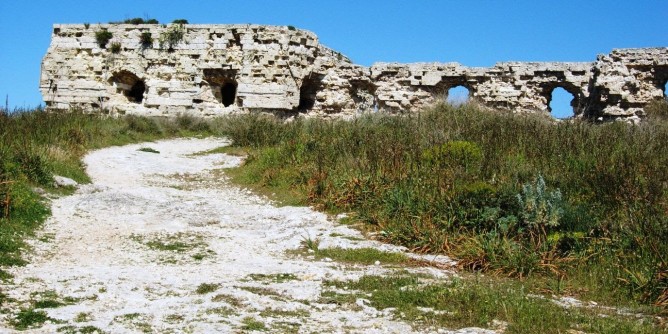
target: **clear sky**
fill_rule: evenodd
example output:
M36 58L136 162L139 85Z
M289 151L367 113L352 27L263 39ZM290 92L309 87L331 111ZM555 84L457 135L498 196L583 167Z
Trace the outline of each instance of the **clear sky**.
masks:
M350 57L355 63L368 66L379 61L416 62L458 62L468 66L492 66L499 61L595 61L597 54L607 54L614 48L668 46L668 0L478 0L458 1L435 0L397 1L361 0L302 1L290 0L103 0L74 1L70 0L0 0L0 95L3 107L7 95L10 107L32 107L43 103L38 88L41 59L49 46L52 23L103 23L137 17L158 19L163 24L178 18L185 18L191 23L249 23L279 25L290 25L315 32L322 43Z

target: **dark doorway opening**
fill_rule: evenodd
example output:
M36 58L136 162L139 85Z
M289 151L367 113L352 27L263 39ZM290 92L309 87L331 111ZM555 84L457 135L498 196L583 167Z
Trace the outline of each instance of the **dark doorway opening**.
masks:
M131 88L127 93L126 95L130 101L137 103L141 103L143 101L144 95L146 88L145 84L143 80L137 80Z
M322 85L322 76L318 75L312 75L303 79L302 85L300 89L300 95L299 104L297 108L300 111L307 111L313 109L316 103L317 93L321 89Z
M227 82L223 84L221 88L221 92L222 102L225 107L227 107L235 103L237 87L237 84L234 82Z

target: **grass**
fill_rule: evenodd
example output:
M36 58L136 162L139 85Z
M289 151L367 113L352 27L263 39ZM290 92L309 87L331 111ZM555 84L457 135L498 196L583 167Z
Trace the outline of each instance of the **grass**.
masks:
M608 310L593 308L564 308L547 299L529 293L527 287L517 282L505 280L491 280L483 278L457 279L449 283L425 284L418 277L409 275L389 276L391 277L365 276L353 282L331 281L325 283L333 288L357 290L357 294L344 294L328 291L322 300L332 302L349 307L354 307L358 298L368 299L373 307L380 309L394 308L394 316L413 322L419 327L457 328L474 327L490 328L496 320L508 323L505 333L563 333L573 331L604 333L656 333L663 330L648 317L638 319L634 315L626 316L618 315L615 310Z
M132 116L113 118L100 114L86 114L75 111L67 113L47 113L40 109L29 110L19 109L9 112L0 109L0 227L0 277L9 277L1 267L25 265L22 254L26 248L24 238L34 236L34 232L49 215L48 202L35 192L34 188L41 188L51 193L62 195L62 191L53 187L53 175L60 175L73 179L82 185L90 181L81 162L82 156L91 149L175 137L208 136L220 133L218 124L213 121L205 121L189 116L182 116L172 119L151 118Z
M327 248L320 248L320 239L316 238L314 239L309 236L302 239L301 244L303 249L313 254L316 259L323 259L327 258L339 262L369 265L378 263L381 264L410 265L413 261L403 253L381 251L374 248L343 248L339 247Z
M386 252L378 250L374 248L354 248L350 249L346 248L335 247L333 248L328 248L318 249L315 253L316 259L329 258L335 261L339 262L360 264L367 265L371 265L377 263L384 264L405 265L410 264L411 259L402 253Z
M203 283L199 285L195 291L198 294L207 294L216 291L220 286L220 284L208 283Z
M152 148L148 147L143 147L138 149L138 151L144 152L153 153L159 154L160 152Z
M37 311L31 308L32 309L24 309L20 310L13 320L13 324L16 329L23 330L39 326L45 322L54 319L49 318L45 311Z
M298 280L298 277L293 274L289 273L279 273L277 274L250 274L249 277L252 280L259 281L263 281L275 283L282 283L291 281Z
M140 243L145 245L152 250L161 251L181 253L189 251L194 249L201 248L206 245L201 240L200 236L183 233L174 233L176 234L148 236L132 235L131 238ZM204 258L204 254L199 253L192 256L200 257L200 260Z
M458 259L462 269L518 278L547 290L566 293L597 302L628 307L656 305L656 312L665 312L668 304L668 218L668 123L660 106L640 125L617 123L595 124L576 120L559 123L542 116L487 111L474 105L440 105L421 113L398 116L371 115L348 121L300 119L287 123L260 115L237 116L226 119L223 131L241 151L249 152L244 166L228 171L232 181L291 204L308 205L334 213L353 212L352 221L375 233L384 241L405 246L418 252L447 254ZM318 245L305 246L315 252Z
M247 317L243 319L242 320L242 328L243 330L254 331L264 331L268 330L264 323L252 317Z

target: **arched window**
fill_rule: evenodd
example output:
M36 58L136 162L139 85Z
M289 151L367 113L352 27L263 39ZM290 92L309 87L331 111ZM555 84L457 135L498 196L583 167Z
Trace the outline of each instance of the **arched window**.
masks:
M550 94L550 98L548 102L548 109L552 116L558 119L562 119L571 118L575 115L575 104L574 106L575 96L562 87L555 87Z
M446 103L456 106L467 103L469 99L470 95L469 89L462 85L458 85L450 88L447 92L445 98Z

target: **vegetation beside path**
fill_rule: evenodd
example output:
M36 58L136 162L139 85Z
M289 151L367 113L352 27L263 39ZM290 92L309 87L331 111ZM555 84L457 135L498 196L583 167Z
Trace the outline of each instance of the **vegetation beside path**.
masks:
M473 273L514 278L530 293L571 297L656 315L665 314L668 306L668 148L668 108L665 103L657 103L648 111L652 114L640 125L621 123L594 124L582 121L558 121L538 115L521 115L487 111L472 104L460 106L439 105L422 113L395 117L371 115L348 121L329 121L306 119L284 122L260 115L249 115L228 119L225 132L235 144L226 151L248 154L245 165L229 172L237 182L250 186L288 204L303 204L334 212L353 212L349 220L388 242L403 245L417 252L443 253L458 259L461 267Z
M397 116L369 115L350 121L299 119L285 122L263 115L241 115L206 121L182 115L172 120L131 116L112 118L79 113L51 114L38 110L0 113L0 268L23 264L24 241L48 215L48 205L34 189L41 188L48 193L63 194L72 189L54 187L53 175L65 176L82 183L89 182L79 159L90 149L181 136L229 136L235 145L217 151L248 155L244 166L228 171L235 181L288 204L311 205L328 212L350 212L348 221L388 242L400 244L419 252L448 254L470 273L462 282L424 285L417 276L395 281L396 289L378 289L373 286L390 286L382 278L368 277L358 282L329 282L332 289L325 298L344 305L349 297L337 294L336 289L344 285L365 294L374 308L396 307L408 315L421 311L423 321L444 326L484 326L494 320L508 322L507 332L582 330L586 332L614 332L616 327L638 332L666 331L665 317L668 307L668 153L668 122L662 118L668 113L666 104L657 104L650 118L638 126L620 123L597 124L575 121L557 121L534 115L517 115L487 111L472 105L454 106L440 105L419 114ZM570 310L550 302L566 296L577 298L585 303ZM616 309L594 308L589 301ZM555 317L542 317L545 312L555 313ZM463 305L455 310L448 305Z
M211 123L191 117L182 116L172 120L131 116L116 118L73 112L65 114L47 113L38 108L37 110L16 110L10 114L0 110L0 267L26 264L22 254L26 246L23 239L33 233L41 224L49 214L48 204L38 192L38 188L47 193L60 194L71 192L71 188L65 187L57 188L54 183L54 175L68 177L80 183L88 183L89 179L80 160L87 151L108 146L155 140L164 138L190 136L208 136L214 134ZM0 276L7 277L7 272L0 270Z

